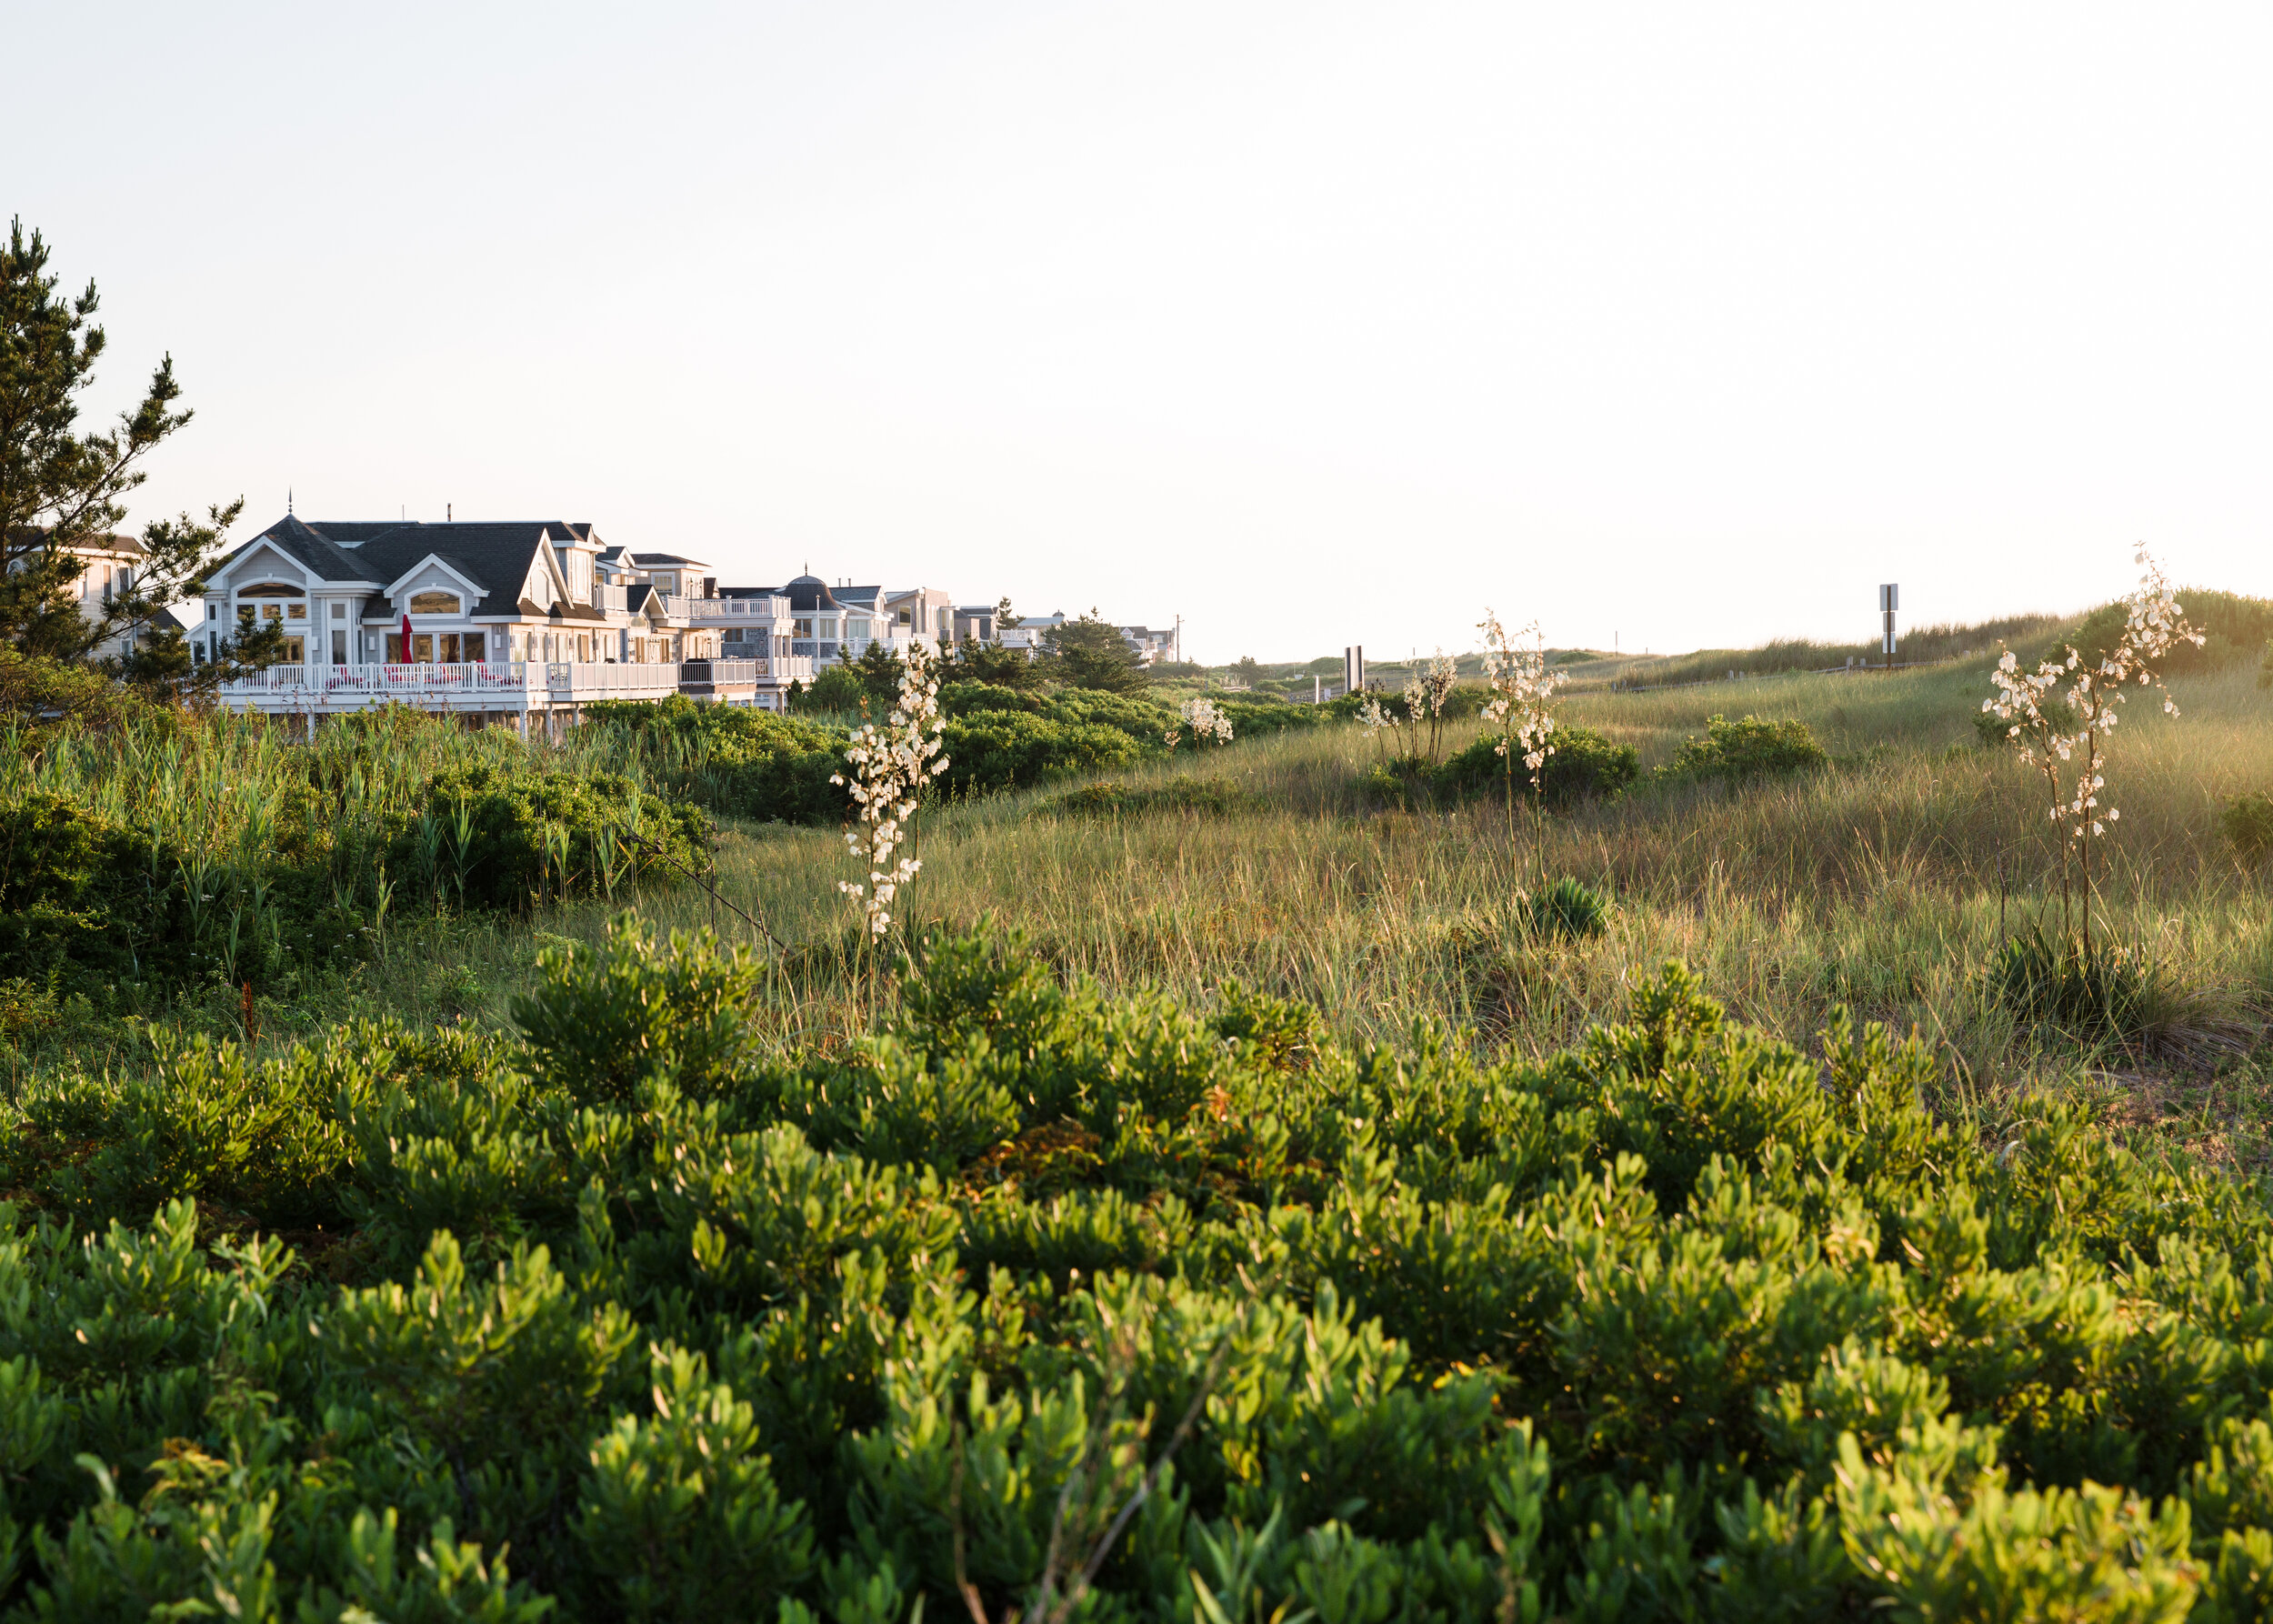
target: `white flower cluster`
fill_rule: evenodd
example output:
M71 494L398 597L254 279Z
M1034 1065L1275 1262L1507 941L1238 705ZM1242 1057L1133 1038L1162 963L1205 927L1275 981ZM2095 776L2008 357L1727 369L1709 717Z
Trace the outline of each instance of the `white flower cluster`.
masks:
M1457 662L1439 649L1425 671L1418 670L1407 682L1403 692L1409 717L1417 724L1426 716L1433 725L1437 721L1457 682Z
M937 695L939 683L933 657L922 645L911 647L902 673L898 702L884 727L866 723L853 735L846 753L850 775L833 775L830 783L846 787L857 808L857 827L846 831L848 850L867 863L866 883L839 882L839 891L861 902L870 935L882 937L891 923L888 908L897 892L921 870L920 859L895 857L926 783L946 771L950 762L941 752Z
M1550 737L1557 725L1552 710L1555 694L1567 679L1567 673L1549 669L1542 636L1537 621L1516 635L1531 638L1531 647L1517 648L1489 607L1478 628L1486 637L1485 673L1494 696L1482 713L1485 722L1502 732L1496 752L1506 758L1516 747L1537 792L1546 761L1557 750Z
M1233 739L1233 725L1230 717L1205 696L1187 699L1180 707L1183 727L1167 730L1165 743L1172 750L1177 747L1185 727L1191 731L1196 745L1204 745L1211 738L1219 743L1227 744Z
M1999 692L1982 703L1983 712L2008 724L2006 733L2024 763L2044 773L2053 794L2048 817L2065 824L2070 840L2079 843L2105 834L2105 825L2119 819L2119 809L2100 805L2104 740L2118 723L2126 683L2158 687L2166 714L2178 713L2152 665L2179 640L2202 645L2206 635L2188 624L2165 575L2142 546L2135 556L2144 571L2139 586L2125 598L2126 624L2113 648L2094 666L2071 646L2064 662L2042 661L2034 674L2020 671L2016 655L2008 650L1990 677ZM2061 766L2081 757L2073 785L2060 786Z

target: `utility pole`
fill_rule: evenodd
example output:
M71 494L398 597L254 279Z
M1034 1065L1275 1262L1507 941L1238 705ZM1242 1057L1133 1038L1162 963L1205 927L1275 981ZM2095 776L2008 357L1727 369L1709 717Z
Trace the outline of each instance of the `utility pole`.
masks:
M1175 639L1176 659L1178 664L1182 663L1180 637L1181 623L1181 617L1179 613L1175 618Z
M1896 615L1898 608L1898 584L1882 584L1879 587L1879 606L1882 617L1883 649L1886 658L1886 669L1890 673L1894 667L1897 647Z

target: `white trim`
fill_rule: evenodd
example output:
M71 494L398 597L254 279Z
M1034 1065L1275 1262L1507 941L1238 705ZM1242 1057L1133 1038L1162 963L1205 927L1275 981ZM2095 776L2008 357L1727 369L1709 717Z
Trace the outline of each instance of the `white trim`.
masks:
M469 589L460 596L469 600L468 606L456 612L462 616L468 612L471 601L477 601L486 594L486 586L437 554L430 553L380 591L392 603L413 585L413 577L430 568L438 569Z

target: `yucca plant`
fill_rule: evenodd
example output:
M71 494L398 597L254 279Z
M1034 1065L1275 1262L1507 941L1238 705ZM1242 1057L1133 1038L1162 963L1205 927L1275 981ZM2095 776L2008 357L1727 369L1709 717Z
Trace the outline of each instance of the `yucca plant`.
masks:
M2166 576L2143 546L2134 556L2144 571L2139 584L2123 601L2126 622L2112 648L2097 662L2088 662L2071 644L2063 661L2043 660L2033 674L2021 672L2017 655L2008 650L1990 677L1998 692L1982 702L1982 712L2001 721L2023 765L2043 777L2048 799L2048 818L2061 828L2062 934L2075 936L2083 960L2093 957L2094 849L2120 818L2119 808L2103 803L2107 741L2118 724L2128 686L2153 686L2161 695L2164 713L2176 717L2178 709L2160 678L2158 663L2176 643L2204 644L2206 635L2189 624Z
M1607 927L1610 907L1607 897L1576 879L1566 876L1523 897L1521 917L1527 933L1538 939L1575 941L1600 936Z

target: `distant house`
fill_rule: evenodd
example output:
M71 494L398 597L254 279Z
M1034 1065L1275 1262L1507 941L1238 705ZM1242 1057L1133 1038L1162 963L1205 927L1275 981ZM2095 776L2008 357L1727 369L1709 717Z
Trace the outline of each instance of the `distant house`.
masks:
M954 643L960 644L968 640L986 645L1001 642L1007 628L1000 624L997 606L990 605L966 605L955 606L951 613Z
M1049 615L1021 617L1015 625L1000 628L999 640L1003 647L1026 650L1030 657L1042 649L1050 632L1067 623L1069 617L1061 610Z
M787 621L786 606L774 594L720 598L707 565L676 554L636 554L606 545L588 524L554 520L430 524L405 521L304 521L288 515L238 549L207 577L203 622L192 628L193 654L210 660L241 627L274 623L285 636L285 661L219 690L225 705L313 716L395 702L527 728L533 717L556 727L600 698L661 698L678 692L734 703L779 707L790 681L811 677L812 663L787 651L785 634L746 635ZM746 634L732 641L740 659L726 655L728 627Z
M108 602L130 590L147 555L141 543L127 536L105 535L89 537L55 550L81 561L81 570L70 591L83 617L91 624L102 620ZM138 625L123 627L89 652L96 657L122 657L132 649L145 627ZM49 532L34 528L13 532L12 555L25 547L39 547Z
M946 592L920 587L896 589L846 585L832 589L842 611L840 657L847 661L860 658L871 643L882 642L894 655L904 657L910 646L919 644L936 651L947 640L953 615Z
M1176 632L1169 630L1153 630L1142 626L1124 626L1116 628L1126 644L1139 656L1142 664L1150 665L1173 657Z

